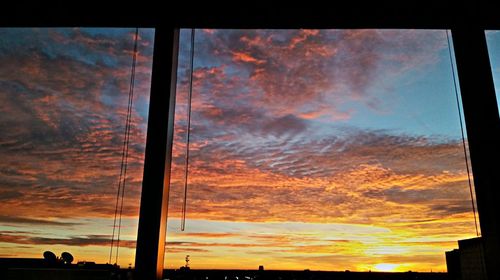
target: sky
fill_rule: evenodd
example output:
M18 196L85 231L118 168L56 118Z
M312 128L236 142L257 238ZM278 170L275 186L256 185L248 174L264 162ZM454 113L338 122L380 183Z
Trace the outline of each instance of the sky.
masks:
M266 269L446 271L444 252L457 247L457 240L476 236L475 232L457 108L445 32L427 30L198 30L195 35L187 215L186 231L180 232L180 211L182 202L189 74L190 30L181 30L172 171L165 263L168 269L184 265L185 255L191 255L191 268L223 268L256 269L263 264ZM0 257L41 257L44 250L72 252L76 260L108 261L127 102L135 30L72 28L29 29L1 28L0 33L0 182ZM148 109L154 30L140 28L129 168L119 262L123 266L133 265ZM488 33L488 39L498 43L498 33ZM498 57L498 48L490 48L491 58ZM492 62L494 75L498 75L498 65Z
M72 253L77 261L95 261L104 263L108 261L117 186L120 169L122 147L127 107L135 29L23 28L0 28L0 103L0 245L0 257L42 257L43 251L50 250L59 255L65 251ZM128 181L126 187L124 217L121 237L123 247L120 252L120 264L127 266L134 261L134 253L144 154L154 33L153 29L140 29L138 41L138 53L129 156Z
M486 37L490 59L493 77L497 99L497 104L500 112L500 30L486 30Z
M236 268L255 269L261 264L270 269L433 271L446 271L444 251L456 248L457 240L476 236L462 143L460 125L445 31L419 30L199 30L195 32L194 60L186 232L181 232L179 220L183 194L187 120L187 98L189 87L190 30L183 30L180 43L174 147L173 177L171 183L167 252L165 264L172 269L184 264L184 255L190 255L192 268Z

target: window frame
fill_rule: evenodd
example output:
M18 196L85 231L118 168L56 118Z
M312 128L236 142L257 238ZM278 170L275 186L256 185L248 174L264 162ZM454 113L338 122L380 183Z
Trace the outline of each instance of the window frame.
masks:
M496 186L500 186L500 171L489 162L500 158L500 121L484 31L490 29L500 29L500 21L492 4L481 1L473 3L457 3L453 1L438 3L428 0L405 6L393 3L373 3L360 9L356 4L336 9L326 6L287 5L283 7L268 5L264 8L256 3L243 9L236 7L224 7L212 3L200 4L197 10L191 8L192 3L168 5L166 9L159 4L154 4L134 7L134 17L128 7L79 7L77 12L74 7L52 6L42 3L27 7L16 7L0 19L0 27L50 27L69 26L92 27L155 27L155 39L144 171L135 266L138 279L162 279L172 142L179 28L266 28L273 29L326 28L330 29L354 28L441 29L451 29L454 46L469 144L479 214L484 242L487 273L490 279L500 278L499 272L495 268L500 266L500 259L495 256L500 250L500 220L496 215L500 210L500 191Z

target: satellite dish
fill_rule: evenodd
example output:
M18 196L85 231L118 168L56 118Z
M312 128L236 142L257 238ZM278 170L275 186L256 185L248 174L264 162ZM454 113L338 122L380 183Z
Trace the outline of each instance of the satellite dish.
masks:
M70 264L72 263L74 259L72 255L68 252L63 252L61 255L61 259L63 260L64 264Z
M47 261L49 263L55 263L57 262L57 258L56 256L53 252L49 251L45 251L43 254L45 261Z

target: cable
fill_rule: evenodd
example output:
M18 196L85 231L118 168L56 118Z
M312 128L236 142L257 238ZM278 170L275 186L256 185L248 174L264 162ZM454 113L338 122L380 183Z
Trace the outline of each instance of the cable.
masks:
M113 248L116 247L115 264L118 262L120 237L122 218L124 199L128 161L128 152L129 150L132 114L135 80L135 74L137 59L138 36L139 28L136 28L135 32L133 57L132 61L130 82L129 85L129 97L127 107L126 123L122 151L122 156L119 179L115 209L113 229L109 259L109 263L111 263ZM118 230L117 235L116 244L114 247L114 240L117 221L117 215L118 217ZM120 209L118 213L118 208Z
M193 83L194 61L194 51L195 33L195 29L191 29L191 37L190 60L190 65L189 88L188 97L187 124L186 147L185 165L184 184L184 195L182 209L181 227L181 231L185 231L185 224L187 208L187 197L188 181L189 151L190 137L191 115L191 109L192 95Z
M457 83L455 75L455 69L452 58L451 49L450 38L449 40L448 30L446 30L446 34L447 38L450 61L452 70L455 93L459 115L461 131L463 147L464 152L464 156L466 163L466 167L467 171L469 188L474 216L476 235L478 238L481 235L478 229L478 225L476 215L476 211L474 202L474 198L472 188L469 164L467 155L467 151L465 141L464 131L460 106L459 102L458 91ZM486 279L489 279L486 273L486 269L484 251L482 239L479 247L480 253L481 270Z
M471 180L469 164L467 155L467 151L465 141L464 129L462 119L462 115L459 101L457 83L455 75L455 69L452 58L450 39L449 40L448 30L446 30L447 41L448 45L449 55L451 67L454 86L456 100L457 104L457 108L459 113L459 120L460 124L462 141L467 173L468 178L468 182L471 199L475 225L476 234L479 238L480 234L478 228L474 199Z

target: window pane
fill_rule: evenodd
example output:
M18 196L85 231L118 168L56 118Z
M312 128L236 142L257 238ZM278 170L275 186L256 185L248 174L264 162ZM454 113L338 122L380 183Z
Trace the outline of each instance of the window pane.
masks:
M51 250L58 256L65 251L72 253L76 261L108 262L122 154L134 45L135 29L99 28L1 28L0 33L0 183L0 256L41 258L44 251ZM127 176L125 192L118 264L125 267L134 262L134 257L145 143L146 122L148 115L149 93L154 29L139 29L138 51L133 102Z
M499 107L499 115L500 113L500 56L500 30L490 30L486 32L486 36L490 60L495 88L496 95L497 99L497 104Z
M182 30L179 59L174 157L165 266L171 269L185 265L185 256L190 255L192 269L257 269L261 264L267 269L289 270L424 271L447 271L444 252L457 247L457 240L476 236L458 109L445 31L419 30L200 30L195 36L186 232L179 231L183 197L190 62L190 30Z

